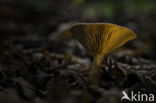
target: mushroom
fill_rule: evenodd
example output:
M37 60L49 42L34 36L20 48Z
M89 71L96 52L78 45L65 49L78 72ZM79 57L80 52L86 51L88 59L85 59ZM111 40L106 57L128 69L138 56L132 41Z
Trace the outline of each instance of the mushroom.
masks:
M93 62L91 66L91 69L89 75L89 80L91 84L95 85L99 85L100 74L100 70L99 68L103 58L106 54L121 46L130 40L134 39L136 38L136 34L131 30L125 27L120 26L115 24L107 23L78 23L74 25L73 25L69 30L74 38L75 38L80 42L93 58Z

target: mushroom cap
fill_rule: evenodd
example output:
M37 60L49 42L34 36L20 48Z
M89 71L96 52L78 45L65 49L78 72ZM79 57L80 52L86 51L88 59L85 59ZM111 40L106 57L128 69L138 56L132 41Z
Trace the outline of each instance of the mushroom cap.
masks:
M92 56L101 55L103 56L104 55L108 53L121 46L130 40L134 39L136 38L136 34L131 30L125 27L123 27L118 25L107 23L79 23L74 25L70 28L70 32L73 34L71 35L80 41L80 42L87 50Z

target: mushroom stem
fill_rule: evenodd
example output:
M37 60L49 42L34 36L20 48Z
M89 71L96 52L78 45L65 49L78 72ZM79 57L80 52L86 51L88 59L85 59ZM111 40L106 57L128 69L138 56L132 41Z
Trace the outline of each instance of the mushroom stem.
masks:
M91 67L89 75L89 81L91 85L99 86L97 85L99 85L100 73L99 65L101 64L102 58L104 56L99 55L95 55L97 56L94 56L94 59L92 64Z
M95 57L94 55L93 64L98 65L100 65L102 60L102 57L104 57L100 55L96 55Z

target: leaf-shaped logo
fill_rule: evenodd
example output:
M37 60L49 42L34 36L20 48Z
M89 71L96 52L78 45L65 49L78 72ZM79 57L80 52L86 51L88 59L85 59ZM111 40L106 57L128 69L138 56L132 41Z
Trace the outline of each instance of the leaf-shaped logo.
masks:
M121 99L121 101L125 99L131 101L129 97L125 91L122 92L123 96Z

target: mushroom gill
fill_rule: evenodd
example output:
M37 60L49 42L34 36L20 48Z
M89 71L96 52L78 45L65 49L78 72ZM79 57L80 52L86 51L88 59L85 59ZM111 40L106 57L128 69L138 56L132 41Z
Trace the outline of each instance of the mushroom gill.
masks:
M89 81L94 85L98 85L99 83L99 79L100 77L99 72L100 74L100 69L98 68L101 63L103 56L108 53L121 46L130 40L134 39L136 38L136 34L131 30L127 28L113 24L107 23L80 23L73 25L69 30L74 38L75 38L80 41L80 42L89 53L90 55L94 57L93 64L92 62L91 69L89 75Z

